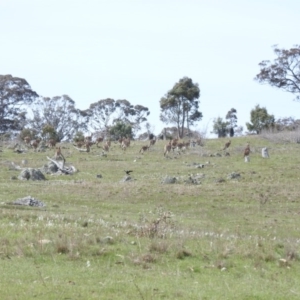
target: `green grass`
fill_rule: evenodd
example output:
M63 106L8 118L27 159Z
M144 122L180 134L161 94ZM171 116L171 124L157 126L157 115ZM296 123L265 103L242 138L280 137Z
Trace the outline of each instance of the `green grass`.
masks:
M256 136L234 138L228 151L230 156L215 157L211 155L221 151L224 139L207 140L204 147L196 147L179 156L163 157L163 141L159 141L150 151L142 155L137 152L144 143L135 141L124 154L117 144L113 146L107 157L103 157L99 148L92 148L91 153L79 153L70 145L63 145L63 153L68 163L72 164L79 170L75 175L54 176L46 175L47 180L43 182L11 180L11 176L18 176L20 171L9 170L9 161L21 166L22 159L28 159L28 167L40 167L48 162L46 156L52 156L52 152L17 154L4 145L0 154L0 265L1 271L0 290L2 299L300 299L300 273L299 230L300 226L299 187L300 167L299 144L276 143ZM34 208L8 205L7 203L29 195L46 203L46 208ZM199 185L185 184L181 181L171 185L160 184L162 180L167 175L182 179L197 173L202 174ZM250 163L244 163L243 150L248 141L252 150ZM135 180L130 182L120 182L128 169L134 170L131 175ZM261 158L260 149L265 146L269 147L270 159ZM240 179L228 179L228 174L234 172L241 174ZM204 164L204 168L196 169L193 163Z

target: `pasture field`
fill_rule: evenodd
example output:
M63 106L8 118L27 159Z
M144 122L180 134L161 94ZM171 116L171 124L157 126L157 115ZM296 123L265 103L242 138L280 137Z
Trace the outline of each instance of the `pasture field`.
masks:
M204 145L192 148L177 156L171 153L169 159L163 156L164 141L159 141L147 152L139 155L139 149L148 142L133 141L125 153L114 143L106 156L102 156L100 148L93 146L90 153L80 153L70 144L61 144L66 161L79 169L74 175L46 176L46 181L30 181L12 180L11 176L18 176L20 171L10 170L10 162L20 165L25 158L30 168L39 168L48 163L47 156L52 156L55 151L15 153L4 144L0 153L0 262L1 277L0 284L1 299L141 299L300 299L300 143L276 143L258 136L231 138L230 156L214 156L215 152L223 154L224 139L206 140ZM10 205L6 203L29 195L46 203L45 208ZM249 141L251 150L250 162L244 163L243 150ZM174 184L161 184L165 175L180 179ZM261 147L269 147L270 158L264 160L261 156ZM124 170L132 170L132 181L120 182L125 175ZM191 174L199 178L200 184L185 182ZM241 175L233 180L227 176L233 172Z

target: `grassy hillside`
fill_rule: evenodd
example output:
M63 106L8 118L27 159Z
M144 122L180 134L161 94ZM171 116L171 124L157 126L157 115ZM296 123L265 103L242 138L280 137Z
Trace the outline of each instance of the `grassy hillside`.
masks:
M47 157L54 154L53 150L34 153L31 149L27 153L17 154L3 144L0 156L0 210L0 262L1 274L0 287L2 299L242 299L300 299L300 263L299 259L300 223L299 187L300 165L299 144L276 142L254 136L233 138L226 157L222 149L226 139L207 140L204 145L189 149L180 155L170 154L167 159L162 155L165 142L159 141L146 154L139 154L139 148L147 143L134 141L125 153L115 143L106 156L102 156L102 149L93 146L90 153L80 153L72 145L62 144L62 150L67 162L75 166L79 171L73 175L47 176L45 181L24 181L10 179L21 171L11 170L11 162L21 166L24 159L28 161L27 167L39 168L48 163ZM29 195L46 203L45 208L10 205L6 203ZM249 142L251 151L249 164L244 162L243 150ZM167 176L176 177L176 184L163 184L162 180ZM121 182L125 175L124 170L132 170L132 181ZM261 147L268 147L270 158L265 160L261 156ZM241 175L235 179L229 178L232 173Z

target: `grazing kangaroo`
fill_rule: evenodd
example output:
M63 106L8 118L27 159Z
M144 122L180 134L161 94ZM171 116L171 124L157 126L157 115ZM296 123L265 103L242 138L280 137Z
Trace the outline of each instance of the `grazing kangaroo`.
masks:
M172 141L169 142L169 143L164 146L164 156L166 156L166 154L167 154L171 151L172 147Z
M30 146L31 137L29 136L25 136L27 137L23 137L25 138L23 139L26 145Z
M251 155L250 154L250 149L249 142L244 150L244 157Z
M151 145L145 145L147 146L142 146L139 152L139 153L143 153L142 154L146 151L149 150L150 146Z
M229 149L229 147L231 144L231 140L230 140L226 143L225 144L223 150L226 150L228 147Z
M56 145L56 140L54 139L49 139L47 143L47 146L50 148L54 148Z

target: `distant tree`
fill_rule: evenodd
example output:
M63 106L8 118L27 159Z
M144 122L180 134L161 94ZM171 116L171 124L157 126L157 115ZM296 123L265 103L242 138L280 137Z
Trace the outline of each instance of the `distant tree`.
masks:
M132 128L130 124L122 122L117 122L116 124L110 127L109 132L110 136L115 140L121 137L133 138Z
M260 68L260 73L256 75L255 80L261 83L266 83L270 85L281 89L296 95L295 100L300 101L300 45L295 45L294 47L288 50L278 48L274 45L274 52L277 57L272 63L268 60L264 60L259 64Z
M73 136L73 141L76 142L84 142L85 138L84 133L82 131L78 131L78 133L77 131L74 137Z
M32 111L33 117L29 120L29 124L30 128L34 129L40 132L42 132L47 126L52 127L56 135L56 141L68 140L72 139L75 133L80 130L87 130L86 121L87 117L85 113L80 110L75 108L75 102L67 95L62 96L58 96L51 98L41 98L33 104Z
M114 121L114 123L118 122L122 122L130 125L133 131L139 131L141 127L141 123L146 122L147 118L150 113L149 109L148 108L141 105L131 105L129 101L125 100L117 100L116 103L117 118Z
M28 83L25 79L14 77L11 75L0 75L0 133L3 133L7 131L19 131L25 127L26 123L26 106L32 103L39 95L34 91L33 91Z
M269 115L266 108L256 105L254 109L252 109L250 113L250 117L251 123L246 123L247 129L251 132L255 132L259 135L263 129L269 129L274 128L275 122L275 120L274 115Z
M113 99L108 98L106 99L100 100L96 102L91 104L88 110L86 110L89 120L89 125L95 130L99 131L104 129L108 127L108 126L111 122L111 119L116 110L116 101Z
M213 120L213 129L212 133L214 133L218 135L218 138L226 137L228 135L229 131L229 122L223 121L224 120L220 117L219 117Z
M237 136L241 136L243 134L243 130L244 130L243 126L238 126L235 130L235 135Z
M292 117L286 117L282 118L276 119L275 123L275 127L277 131L294 131L299 129L300 127L300 120Z
M197 83L193 83L192 79L186 77L182 77L165 96L161 98L160 103L161 112L160 117L161 121L167 124L174 124L177 126L179 137L182 138L184 134L185 123L188 130L190 126L194 125L194 123L202 119L202 114L199 110L199 101L197 100L200 96L200 91L199 87Z
M228 120L229 124L229 133L230 137L233 137L234 135L234 128L237 127L237 115L236 117L237 110L233 108L230 108L232 109L227 112L226 119Z
M48 124L47 124L42 128L42 132L41 134L42 138L44 138L46 140L52 139L58 141L58 136L56 131L54 127Z
M30 137L31 140L36 139L40 136L38 136L38 132L35 130L27 128L24 128L24 129L20 131L19 138L23 141L25 137Z
M89 125L94 129L98 131L102 131L119 122L130 124L133 130L140 130L140 124L147 121L147 117L150 113L149 109L141 105L133 105L127 100L116 100L108 98L91 104L88 110L85 111L88 116L89 120Z

